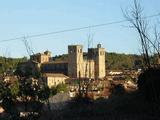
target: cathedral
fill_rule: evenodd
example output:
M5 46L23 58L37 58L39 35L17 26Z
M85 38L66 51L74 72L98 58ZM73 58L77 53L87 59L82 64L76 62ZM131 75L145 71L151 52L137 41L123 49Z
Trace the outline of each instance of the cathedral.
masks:
M51 52L47 51L46 51L43 53L38 53L30 56L30 60L37 62L38 65L43 73L60 73L66 75L71 78L87 78L96 79L100 79L104 78L106 74L105 67L105 49L101 47L101 44L98 44L96 48L88 48L88 52L84 54L82 45L69 45L68 48L68 55L67 60L61 61L54 61L51 57Z

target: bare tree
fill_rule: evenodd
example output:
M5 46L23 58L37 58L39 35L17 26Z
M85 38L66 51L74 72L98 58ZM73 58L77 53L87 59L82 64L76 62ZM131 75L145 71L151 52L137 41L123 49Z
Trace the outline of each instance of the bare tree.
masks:
M29 44L25 36L22 41L23 41L24 44L26 49L29 56L32 54L34 54L33 50Z
M51 114L51 108L49 100L48 91L50 94L50 91L47 85L46 84L41 71L41 68L37 66L33 66L36 68L36 72L38 72L38 78L37 79L42 81L40 82L38 82L38 86L41 91L42 95L43 96L40 96L45 98L45 101L47 105L49 111ZM27 52L29 56L34 55L34 53L33 49L27 40L27 39L25 36L22 40L22 41L24 44ZM51 116L49 116L49 119L51 119ZM33 61L30 61L34 63L31 64L35 64ZM32 77L34 77L33 75ZM42 83L42 87L41 85Z
M130 22L132 26L131 27L135 29L138 33L140 40L142 51L144 66L145 71L139 76L138 81L138 87L140 91L144 91L142 93L145 95L148 100L151 100L158 101L160 97L159 86L160 85L159 78L160 69L159 71L160 66L156 67L157 61L155 62L154 60L157 55L159 61L160 57L160 46L159 48L160 42L160 33L158 32L157 25L154 26L156 27L151 27L148 21L147 20L148 17L144 17L143 10L138 0L134 0L134 3L130 10L123 11L124 15L125 18ZM155 15L158 16L160 15L160 14ZM155 17L153 16L148 16L151 17Z
M143 10L140 4L137 0L134 0L134 4L131 8L130 10L123 11L124 17L130 22L132 26L130 27L135 28L139 35L141 46L143 58L144 66L144 68L149 68L154 66L155 62L151 61L151 56L157 54L158 56L159 59L160 57L159 45L160 39L160 35L157 30L155 26L154 31L154 33L151 33L154 34L154 37L151 37L151 34L149 32L152 30L148 29L151 27L149 27L149 23L147 21L145 16L144 18Z

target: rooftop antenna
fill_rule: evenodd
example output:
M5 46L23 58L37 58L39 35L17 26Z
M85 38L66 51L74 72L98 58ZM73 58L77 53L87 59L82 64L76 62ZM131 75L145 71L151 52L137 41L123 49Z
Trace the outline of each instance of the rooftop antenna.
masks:
M88 34L88 40L87 38L88 42L88 50L90 47L92 41L93 44L93 38L94 34ZM88 54L86 58L87 63L85 67L86 67L85 70L85 77L87 77L87 72L91 73L90 72L90 70L88 69L87 71L88 66L90 69L90 63L89 65L88 61L89 63ZM92 76L89 75L88 77L90 78ZM88 70L89 70L89 71L88 71Z
M90 34L90 32L87 37L88 37L88 48L93 47L93 40L94 34Z

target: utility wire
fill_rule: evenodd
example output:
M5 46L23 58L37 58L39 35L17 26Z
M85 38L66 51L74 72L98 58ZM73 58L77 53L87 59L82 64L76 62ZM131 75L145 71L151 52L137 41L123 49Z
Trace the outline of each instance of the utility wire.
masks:
M81 30L85 29L92 28L100 27L114 24L117 24L129 21L130 20L119 20L121 21L116 21L107 23L99 24L87 26L75 28L62 30L58 31L51 32L39 34L29 35L30 36L25 36L25 38L32 38L46 36L56 34L68 32ZM24 35L23 37L19 37L10 39L0 40L0 44L2 42L6 42L11 41L20 40L24 38ZM146 19L155 17L160 16L160 13L152 15L145 17L141 18L143 19ZM133 19L131 20L136 20L134 19Z

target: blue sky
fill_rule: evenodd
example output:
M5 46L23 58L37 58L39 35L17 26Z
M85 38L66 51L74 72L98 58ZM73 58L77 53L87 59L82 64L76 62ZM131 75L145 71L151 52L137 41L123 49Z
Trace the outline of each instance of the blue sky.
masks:
M126 8L131 5L133 0L3 0L0 4L0 41L6 39L14 38L19 37L56 31L67 29L80 27L110 22L115 21L124 20L121 8ZM42 52L45 50L50 50L53 55L63 54L67 53L67 45L72 44L80 44L84 45L84 52L87 48L87 34L93 34L93 48L98 43L102 43L102 46L106 48L106 51L110 52L127 53L139 54L140 47L137 34L134 30L129 28L129 24L127 22L125 23L117 24L105 26L97 28L90 28L83 30L63 33L57 34L41 37L35 38L31 38L27 39L34 52ZM8 57L22 57L28 55L24 46L22 40L0 43L0 56L6 55ZM156 14L160 12L160 0L140 0L144 9L146 16Z

